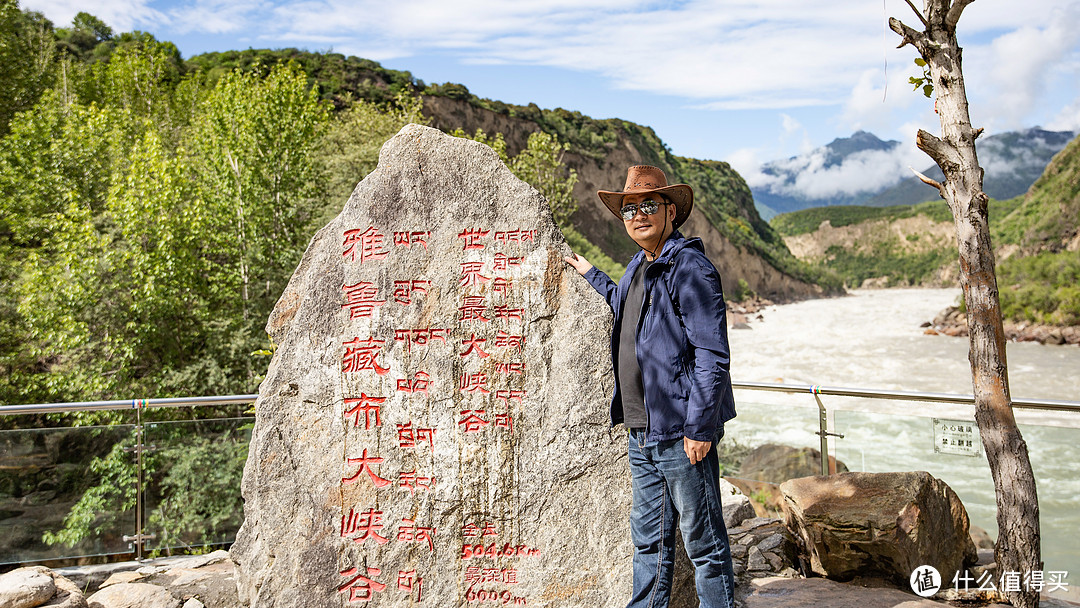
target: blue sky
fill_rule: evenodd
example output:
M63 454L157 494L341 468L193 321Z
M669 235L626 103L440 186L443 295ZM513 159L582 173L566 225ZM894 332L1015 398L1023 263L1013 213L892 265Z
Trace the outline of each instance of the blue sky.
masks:
M889 15L915 27L919 21L903 0L653 0L167 0L21 0L21 7L42 12L61 27L82 9L103 19L116 31L142 30L177 44L184 57L215 50L295 47L365 57L411 73L426 82L459 82L479 96L515 103L576 110L596 118L621 118L653 127L675 154L731 162L752 183L761 162L795 155L861 129L905 143L899 163L923 168L930 163L912 144L917 128L940 132L931 101L912 91L907 79L918 72L913 48L896 49L899 38L885 27ZM990 134L1037 125L1056 130L1080 130L1080 14L1080 0L979 0L967 8L958 27L973 121Z

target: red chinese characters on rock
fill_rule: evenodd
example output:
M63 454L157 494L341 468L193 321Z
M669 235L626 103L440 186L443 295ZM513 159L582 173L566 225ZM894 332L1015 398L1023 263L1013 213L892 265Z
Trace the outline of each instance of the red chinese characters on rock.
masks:
M515 399L520 402L522 402L523 398L527 396L527 391L514 389L498 389L495 393L496 398L508 405L510 399Z
M492 282L491 288L493 293L498 293L504 296L508 295L512 286L512 280L501 277L496 277Z
M521 266L523 259L522 257L509 257L502 253L498 253L494 256L493 265L494 270L507 270L511 267L517 267Z
M471 354L474 354L482 359L491 356L482 349L482 345L487 341L486 339L478 338L474 332L470 338L463 340L462 344L467 347L465 351L459 353L460 358L464 358Z
M460 272L459 286L464 287L478 286L491 280L491 277L482 275L484 262L464 262L460 264L461 274Z
M459 233L458 238L464 240L463 250L484 249L485 246L478 240L488 235L491 231L482 230L475 228L470 228Z
M485 409L467 409L459 411L462 418L457 422L463 433L475 433L480 431L485 427L493 423L496 428L504 428L511 432L513 428L512 417L508 414L495 414L493 422Z
M378 375L384 375L390 370L381 366L377 359L379 352L385 341L372 338L362 339L357 337L352 340L343 343L345 350L342 361L342 371L348 373L364 371L373 371Z
M415 448L417 444L427 442L432 453L434 453L433 445L435 437L436 429L432 428L423 428L413 427L411 420L408 423L397 423L398 437L398 445L402 448Z
M385 402L386 397L371 397L362 392L360 398L344 398L344 404L347 409L343 412L346 419L352 417L354 427L359 427L359 418L362 413L365 420L364 430L370 430L373 426L377 427L381 425L380 418L380 405Z
M487 387L488 379L487 374L481 373L465 373L460 377L459 384L459 391L463 393L473 393L488 394L491 392Z
M394 340L406 343L406 351L411 352L412 345L425 345L434 340L438 340L446 344L446 337L448 334L448 329L444 328L422 328L418 329L396 329L394 333Z
M353 475L342 478L342 485L350 485L358 481L362 473L366 472L376 487L384 487L392 483L391 481L380 477L371 466L384 463L384 458L373 456L369 457L365 448L360 458L346 458L346 465L350 467L359 465L359 467Z
M427 527L417 526L415 520L403 518L398 530L397 540L400 542L406 542L427 543L430 552L434 552L433 538L436 532L435 527Z
M358 568L353 567L339 572L342 577L350 579L338 587L338 592L343 593L348 590L350 603L371 601L375 593L384 591L387 585L376 581L372 578L381 574L381 569L367 566L366 571L367 576L360 574Z
M522 308L511 308L505 305L499 305L494 308L496 318L502 320L522 320L524 312Z
M409 490L410 494L415 494L416 490L430 491L437 481L434 477L427 477L419 476L416 470L409 472L399 472L399 488L404 488Z
M525 339L523 335L512 335L500 330L496 336L495 345L497 347L516 349L519 353L524 349Z
M363 230L359 229L346 230L343 235L343 257L351 261L355 261L358 254L361 264L371 260L384 259L389 253L384 247L385 236L377 231L372 225Z
M377 288L373 283L361 281L353 285L342 285L346 300L341 308L349 308L349 319L364 318L372 318L375 307L384 305L386 300L376 300Z
M461 531L464 538L472 538L484 536L496 536L498 533L493 522L484 522L479 525L470 522L463 525Z
M504 375L515 374L522 375L524 374L523 363L519 362L512 362L508 363L500 363L496 364L496 373Z
M392 238L395 246L409 248L414 244L419 243L426 251L427 247L427 241L431 236L431 231L395 231Z
M350 538L356 542L362 544L369 539L380 545L390 542L378 532L384 528L382 511L376 511L372 508L358 513L351 507L349 513L342 516L341 525L341 538Z
M504 243L515 242L522 243L526 241L530 241L535 242L536 231L534 230L524 230L496 231L494 237L495 241Z
M505 584L519 584L517 568L485 568L478 566L467 566L465 572L465 580L466 584L488 583Z
M393 283L394 287L393 296L395 302L404 305L410 305L413 301L413 292L419 292L426 295L427 291L432 282L428 280L412 279L414 280L395 280Z
M406 378L398 379L396 388L397 392L412 393L419 393L428 394L428 390L430 382L430 375L422 371L418 371L412 379Z
M399 570L397 585L398 589L410 593L415 589L416 593L416 602L422 602L422 587L423 579L417 576L417 570Z
M491 319L485 316L487 305L484 296L466 296L462 296L462 304L459 308L460 315L458 320L462 322L467 321L479 321L485 323L489 322Z

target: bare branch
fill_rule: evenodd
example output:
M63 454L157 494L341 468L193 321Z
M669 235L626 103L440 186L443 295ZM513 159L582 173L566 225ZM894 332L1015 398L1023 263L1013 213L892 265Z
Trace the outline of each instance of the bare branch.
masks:
M984 127L979 127L973 131L973 139L977 139L982 135L984 131Z
M949 9L945 19L945 26L951 31L955 31L956 26L964 9L975 0L955 0L954 4Z
M919 19L925 28L929 28L929 25L927 21L921 13L910 0L905 0L905 1Z
M901 44L896 48L901 48L907 44L911 44L925 57L926 53L923 51L928 48L929 40L925 33L913 29L907 26L895 18L889 18L889 24L891 29L902 37Z
M943 192L943 185L935 180L921 173L913 168L909 166L909 168L922 182L926 184L934 187L940 191L938 192Z
M935 136L924 130L920 129L917 134L916 139L916 143L917 147L927 153L944 172L948 165L958 165L960 161L959 154L954 146L950 143Z

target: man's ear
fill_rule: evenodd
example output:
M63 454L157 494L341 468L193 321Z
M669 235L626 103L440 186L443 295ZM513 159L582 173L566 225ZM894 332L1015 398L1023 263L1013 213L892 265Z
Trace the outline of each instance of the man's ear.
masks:
M665 209L667 210L669 221L673 221L677 213L677 209L675 203L670 203L672 204L665 205Z

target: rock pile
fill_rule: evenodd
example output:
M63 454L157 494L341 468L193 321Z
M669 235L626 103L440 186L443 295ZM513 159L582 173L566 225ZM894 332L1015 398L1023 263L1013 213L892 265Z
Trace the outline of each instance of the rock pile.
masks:
M1038 342L1043 344L1058 345L1070 344L1075 345L1080 345L1080 326L1055 326L1026 323L1007 322L1003 323L1006 339L1016 342ZM930 335L943 335L955 337L964 337L968 335L966 317L957 306L950 306L937 315L934 320L923 324L924 333Z

